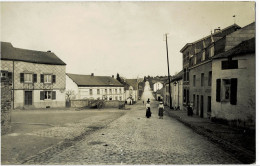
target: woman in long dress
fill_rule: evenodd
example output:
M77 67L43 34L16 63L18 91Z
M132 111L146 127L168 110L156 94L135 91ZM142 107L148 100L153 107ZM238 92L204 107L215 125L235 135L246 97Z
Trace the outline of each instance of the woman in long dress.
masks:
M159 119L163 119L163 115L164 109L163 102L160 102L158 108L159 111L158 112Z
M150 103L151 102L147 101L146 108L146 117L149 118L151 117L151 114Z

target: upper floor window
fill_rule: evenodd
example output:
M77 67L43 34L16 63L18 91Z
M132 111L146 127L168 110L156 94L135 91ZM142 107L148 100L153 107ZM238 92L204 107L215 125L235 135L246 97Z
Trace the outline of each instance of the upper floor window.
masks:
M97 89L97 94L100 94L100 89Z
M196 75L193 75L193 85L195 88L196 84Z
M91 89L89 89L89 94L92 95L93 94L93 90Z
M197 56L195 54L194 59L194 64L198 63L197 62Z
M205 59L205 51L203 51L202 56L201 62L202 61L206 60Z
M238 67L238 60L229 60L227 61L222 61L222 70L229 69L237 69Z
M115 94L117 94L117 89L115 89Z
M212 71L210 71L208 77L208 86L211 86L212 82Z
M201 86L204 86L204 73L201 73Z
M214 46L210 47L210 57L213 57L214 55Z
M20 82L23 83L30 83L37 82L37 74L27 73L20 73Z
M109 93L112 94L112 89L109 89Z
M105 89L105 94L107 94L107 89Z
M120 95L122 92L120 87L119 91Z
M41 83L55 83L56 81L56 75L48 74L41 74Z

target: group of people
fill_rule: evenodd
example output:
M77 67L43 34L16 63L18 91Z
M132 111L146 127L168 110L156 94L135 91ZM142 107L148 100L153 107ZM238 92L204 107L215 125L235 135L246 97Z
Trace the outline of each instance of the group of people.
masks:
M152 114L151 109L150 103L150 99L148 98L146 105L146 117L149 118L150 118ZM160 101L158 108L158 113L159 119L163 119L164 106L162 101L161 103ZM143 103L144 105L144 100Z

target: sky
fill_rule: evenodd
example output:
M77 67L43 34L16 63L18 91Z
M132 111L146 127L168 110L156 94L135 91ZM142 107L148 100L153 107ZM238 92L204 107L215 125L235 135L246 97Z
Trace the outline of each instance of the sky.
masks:
M167 67L166 44L164 34L168 32L168 45L170 69L171 76L182 70L182 55L180 52L181 48L187 43L193 42L208 35L216 28L224 28L235 23L242 27L247 25L255 21L255 2L226 2L222 1L216 2L175 2L171 1L165 2L145 1L141 2L1 2L1 31L0 40L6 42L11 42L14 47L42 51L46 51L50 50L54 53L67 64L66 69L66 73L83 74L90 75L91 73L102 76L109 76L119 74L124 77L129 78L143 77L148 75L153 76L164 76L168 74ZM235 21L233 15L236 15Z

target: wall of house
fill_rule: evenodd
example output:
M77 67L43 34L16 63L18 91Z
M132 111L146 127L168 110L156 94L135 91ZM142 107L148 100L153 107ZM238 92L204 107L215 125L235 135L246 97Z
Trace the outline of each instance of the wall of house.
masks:
M130 98L128 97L132 96L133 101L137 101L138 99L138 93L137 95L138 91L136 90L132 90L130 93L130 90L126 90L125 93L125 99Z
M153 91L156 92L156 91L161 89L163 86L163 84L159 82L156 82L153 86Z
M255 37L255 22L253 23L248 25L226 36L226 40L225 51L226 51L238 45L239 44L243 41L248 40L254 37Z
M172 86L172 104L173 108L175 108L179 107L181 111L182 109L183 111L183 81L182 79L180 80L176 80L176 84L173 83Z
M65 107L65 90L49 90L52 91L56 91L56 99L50 99L40 100L40 92L44 90L15 90L14 95L15 100L14 107L14 108L18 109L31 108L44 108L48 107L52 108L57 107ZM25 99L24 101L25 91L32 91L32 105L28 106L25 105Z
M209 76L209 72L212 71L212 63L210 62L203 64L193 68L190 68L190 77L189 96L189 100L193 108L193 113L205 118L210 117L211 113L210 112L211 109L207 107L211 105L210 104L208 105L209 102L211 102L211 92L211 87L212 86L208 85ZM204 77L203 86L201 86L201 74L204 73ZM194 75L196 75L196 82L195 86L193 85ZM195 96L195 101L194 98L194 94ZM203 95L203 99L202 101L202 97ZM199 100L198 98L199 96Z
M112 100L116 100L117 97L117 100L120 100L120 96L122 101L125 100L124 95L124 87L79 87L78 99L98 99L98 98L102 99L103 95L107 96L108 101L110 96L111 98L112 96ZM97 90L99 89L100 90L100 94L97 94ZM92 96L90 93L90 89L92 89ZM112 89L112 94L110 94L110 90L108 89ZM105 93L105 89L107 89L107 94ZM115 90L115 89L117 89L117 94ZM121 94L119 90L119 89L121 89Z
M66 75L66 93L70 91L73 92L73 95L71 95L70 99L79 99L79 89L77 85L71 78Z
M54 65L40 64L18 61L14 61L1 60L1 68L2 70L6 70L13 73L14 81L13 79L14 99L14 108L24 108L24 92L27 91L33 91L33 104L29 107L41 108L45 108L46 106L57 107L64 107L65 105L65 92L64 94L66 82L65 72L66 66L64 65ZM42 90L55 91L56 91L56 100L50 101L52 100L46 101L39 101L41 98L37 96L40 95L40 91L44 91ZM37 82L31 83L21 83L20 80L20 73L28 73L37 74ZM42 74L51 74L56 76L56 82L54 83L44 84L46 83L41 83L40 78L41 73ZM14 72L13 69L13 63L14 65Z
M256 91L255 86L256 86L255 69L256 71L255 64L255 54L247 54L242 56L234 57L233 60L238 60L238 69L221 70L221 61L226 59L219 59L213 60L212 67L213 67L212 82L212 117L217 118L224 119L230 121L237 121L238 125L248 125L255 124L255 116L256 112L255 106L256 102L255 99L256 95ZM231 105L229 101L225 101L217 102L216 99L216 79L230 79L232 78L237 78L237 105Z

